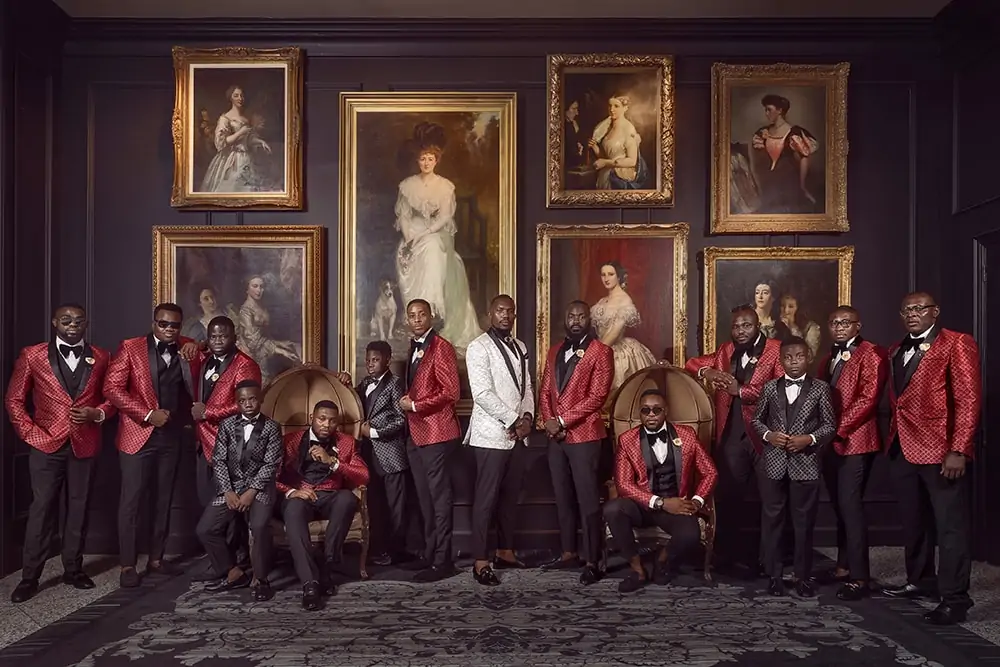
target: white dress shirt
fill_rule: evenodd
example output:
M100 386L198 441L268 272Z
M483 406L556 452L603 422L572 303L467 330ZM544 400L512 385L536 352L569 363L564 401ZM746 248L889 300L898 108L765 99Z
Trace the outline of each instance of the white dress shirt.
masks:
M250 438L252 432L255 425L256 420L260 417L259 411L258 414L251 418L243 416L243 427L244 443L248 442Z
M388 371L386 371L380 376L366 387L365 392L365 398L369 397L383 380ZM369 437L372 439L378 439L379 435L376 429L369 424Z
M330 467L331 474L336 472L341 465L338 457ZM310 427L309 434L309 441L315 443L319 443L320 441ZM289 489L286 493L286 498L299 489ZM335 456L338 454L337 449L335 444L331 444ZM331 435L331 443L335 440Z
M905 367L916 353L916 349L911 348L903 352L903 363ZM933 325L922 333L915 336L911 334L910 337L916 340L925 340L933 328Z
M830 362L829 367L830 372L832 373L837 364L843 360L843 356L847 349L851 347L856 339L856 336L846 341L844 350L839 350L837 354L833 356Z
M644 428L643 431L649 436L657 435L659 433L663 433L666 439L666 442L658 440L652 446L653 453L656 458L658 463L662 464L672 453L673 444L667 435L667 430L664 426L660 431L655 432L651 432ZM654 510L656 502L661 498L654 494L649 501L649 507ZM700 495L695 495L690 499L700 505L698 506L704 506L704 500ZM680 470L676 470L675 474L677 477L678 489L680 486Z
M788 404L791 405L797 400L801 393L802 386L797 384L792 384L790 383L804 381L806 378L805 374L797 380L785 374L784 379L786 382L784 390ZM817 444L817 439L813 434L809 434L813 444ZM768 430L764 434L763 439L766 441L768 434L772 431Z
M84 341L81 341L75 345L69 343L57 336L56 339L57 352L60 345L63 345L76 348L80 350L79 357L75 350L67 356L63 356L64 361L73 373L75 372L81 360L83 352ZM63 352L59 351L61 357Z

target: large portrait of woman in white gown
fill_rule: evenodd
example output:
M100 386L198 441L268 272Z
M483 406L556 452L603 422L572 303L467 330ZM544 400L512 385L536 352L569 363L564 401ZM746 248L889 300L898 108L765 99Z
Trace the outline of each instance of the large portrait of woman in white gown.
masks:
M375 339L388 341L398 359L406 356L410 343L404 315L406 304L417 297L430 303L436 331L454 345L462 369L466 346L488 327L488 301L498 293L514 294L513 94L354 94L342 95L343 122L342 153L354 161L342 167L341 288L341 366L363 377L365 346Z
M540 366L547 349L563 339L562 314L570 301L581 299L589 303L594 336L612 348L615 367L612 394L630 375L662 360L680 366L685 360L687 321L685 316L688 224L575 226L540 225L538 232L538 352Z
M249 50L245 49L190 49L175 47L174 58L178 89L173 128L176 160L172 206L261 208L301 207L301 94L300 53L298 49Z
M561 55L549 55L549 142L548 147L549 207L673 205L673 60L666 56L620 55Z

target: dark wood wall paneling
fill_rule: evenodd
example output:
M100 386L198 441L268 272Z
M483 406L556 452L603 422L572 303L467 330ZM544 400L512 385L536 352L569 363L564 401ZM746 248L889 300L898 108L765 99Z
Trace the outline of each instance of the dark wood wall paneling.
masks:
M864 312L867 336L885 344L899 336L896 308L900 295L918 285L937 291L948 271L939 251L939 223L950 210L950 84L930 35L930 22L829 22L785 23L745 21L623 22L427 22L387 23L74 21L64 48L56 94L53 135L40 145L53 147L56 167L54 198L51 244L33 256L23 235L17 237L20 278L41 295L34 301L3 299L5 358L18 346L45 338L51 299L84 301L91 313L91 340L107 348L146 330L150 318L151 226L169 224L319 224L328 228L328 276L337 276L339 92L364 90L512 90L518 93L518 292L522 337L533 347L535 263L535 227L538 223L687 222L691 225L688 303L692 321L702 319L702 283L699 252L706 245L856 245L853 302ZM714 62L852 62L849 96L849 211L853 230L846 235L708 236L710 133L710 68ZM169 128L173 99L172 44L215 46L229 43L265 46L296 44L306 49L306 209L301 212L185 212L169 208L173 156ZM545 53L594 51L665 52L677 57L677 206L670 209L547 210L544 203ZM109 430L97 474L87 551L116 552L117 462ZM543 456L528 471L521 542L526 546L556 546L555 515ZM896 542L897 520L883 470L877 469L868 498L875 542ZM175 547L191 546L193 485L182 472L174 524ZM327 363L336 367L337 283L331 277L327 298ZM824 507L818 539L832 541L830 511ZM691 327L687 353L700 351L700 329ZM468 501L471 487L463 482L457 490L459 500ZM459 511L457 528L465 533L467 512ZM38 173L26 155L26 174Z
M3 75L0 96L0 246L0 363L5 387L18 349L46 338L52 302L51 263L58 260L57 240L54 228L54 191L53 158L54 96L67 17L47 0L28 3L9 0L0 3L0 71ZM27 465L27 446L17 439L8 421L4 418L0 435L0 570L5 573L19 566L24 523L31 495Z
M988 0L957 0L939 17L944 53L951 80L940 96L952 107L952 125L941 130L949 139L952 194L939 242L940 264L953 269L944 273L941 291L942 315L959 330L974 333L980 345L985 393L981 431L973 473L974 552L978 558L1000 564L1000 537L995 528L995 518L1000 512L1000 453L996 452L1000 439L1000 181L995 176L994 158L1000 151L1000 136L989 110L995 103L992 88L1000 76L1000 56L995 47L1000 34L1000 10Z

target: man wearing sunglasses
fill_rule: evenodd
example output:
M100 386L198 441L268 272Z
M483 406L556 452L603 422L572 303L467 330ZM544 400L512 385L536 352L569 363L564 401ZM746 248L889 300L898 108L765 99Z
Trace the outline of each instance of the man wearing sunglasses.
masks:
M182 443L190 437L191 407L197 394L193 379L199 377L200 362L197 357L189 361L181 350L194 342L179 335L184 312L174 303L161 303L154 308L151 334L122 341L109 367L104 384L104 394L121 414L117 437L122 480L118 521L121 566L120 585L127 588L139 586L139 576L136 570L138 514L148 493L153 508L146 574L175 574L178 569L162 559L168 530L171 501Z
M745 497L757 458L762 450L762 444L752 425L758 398L763 387L770 380L784 376L779 341L765 337L760 330L759 318L753 306L746 303L731 310L731 340L720 346L716 352L688 360L685 369L699 380L704 380L714 392L715 414L715 441L712 453L719 472L719 488L716 500L720 512L730 518L720 523L716 545L717 553L723 561L720 567L739 561L755 575L762 569L751 564L761 555L752 553L755 542L740 534L741 527L757 526L760 519L746 501Z
M620 496L604 504L603 513L615 543L632 570L618 586L620 593L633 592L646 584L649 578L639 556L633 530L640 527L657 526L671 535L669 563L666 547L660 550L652 572L652 581L663 586L679 571L681 563L696 553L700 543L700 528L696 516L713 490L717 479L716 467L692 427L667 421L666 396L659 389L648 389L640 397L641 425L627 431L621 435L615 455L614 480Z
M890 597L920 598L933 595L935 584L942 603L923 617L926 621L940 626L963 622L973 603L968 593L971 572L969 487L966 465L974 456L975 433L980 416L982 393L979 348L971 336L939 327L940 309L930 294L919 292L904 297L899 315L908 335L890 349L890 401L892 417L888 436L890 468L896 490L903 527L907 584L882 590ZM939 547L939 562L935 578L935 546Z

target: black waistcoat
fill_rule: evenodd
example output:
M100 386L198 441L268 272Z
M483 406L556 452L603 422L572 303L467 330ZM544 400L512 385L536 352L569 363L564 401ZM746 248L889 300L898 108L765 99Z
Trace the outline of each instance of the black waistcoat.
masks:
M678 486L673 453L668 450L668 454L663 463L656 463L651 470L648 470L651 492L655 495L668 498L678 497Z
M312 459L308 454L309 450L314 443L310 439L309 430L306 430L300 442L299 459L299 469L301 477L309 484L315 486L321 483L328 478L331 473L330 466L326 464ZM325 447L329 452L330 446L328 443ZM317 442L314 444L322 444Z
M63 356L59 353L59 371L65 384L70 396L75 399L79 394L82 389L81 384L85 360L80 358L75 370L71 370Z

